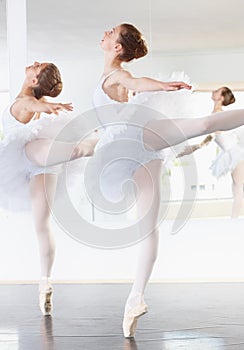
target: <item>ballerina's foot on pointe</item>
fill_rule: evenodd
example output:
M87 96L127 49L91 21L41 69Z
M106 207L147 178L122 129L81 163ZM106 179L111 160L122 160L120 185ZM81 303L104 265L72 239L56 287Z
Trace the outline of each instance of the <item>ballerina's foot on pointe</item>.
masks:
M82 157L88 157L93 155L95 147L98 141L98 138L90 138L92 139L87 139L80 142L74 149L72 153L71 160L74 159L76 159Z
M139 318L143 315L148 312L146 303L145 302L142 294L138 293L133 297L128 299L127 303L126 304L123 322L123 329L124 337L127 338L132 338L134 337L137 326L137 322Z
M52 299L53 289L51 284L49 278L41 278L39 285L39 304L41 311L44 316L50 316L52 313L53 308Z

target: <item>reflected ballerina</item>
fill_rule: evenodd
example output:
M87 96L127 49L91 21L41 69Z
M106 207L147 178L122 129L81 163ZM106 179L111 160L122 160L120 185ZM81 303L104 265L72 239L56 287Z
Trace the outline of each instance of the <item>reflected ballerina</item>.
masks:
M220 153L213 162L210 168L212 170L212 174L217 178L226 175L227 173L231 173L232 181L233 203L231 217L234 218L238 218L241 213L243 202L244 169L244 148L239 143L237 134L234 132L226 132L216 131L215 133L206 137L201 143L188 146L177 156L180 157L190 154L207 145L214 140L221 149ZM235 98L232 91L227 87L223 86L212 92L212 99L214 102L214 108L212 113L223 112L223 106L227 106L235 102Z

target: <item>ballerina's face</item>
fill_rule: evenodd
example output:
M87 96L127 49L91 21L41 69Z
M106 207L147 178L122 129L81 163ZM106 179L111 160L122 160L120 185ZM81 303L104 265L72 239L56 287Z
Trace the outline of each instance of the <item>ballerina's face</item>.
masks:
M215 102L224 100L223 99L222 92L222 88L220 88L218 89L213 91L212 94L212 100Z
M38 76L41 72L48 64L49 63L44 63L34 62L33 65L28 66L25 68L25 72L26 76L30 78L31 79L37 79Z
M105 51L109 51L114 49L116 46L121 44L118 44L118 40L120 33L120 26L117 26L111 29L112 30L106 31L104 32L104 36L100 43L101 48Z

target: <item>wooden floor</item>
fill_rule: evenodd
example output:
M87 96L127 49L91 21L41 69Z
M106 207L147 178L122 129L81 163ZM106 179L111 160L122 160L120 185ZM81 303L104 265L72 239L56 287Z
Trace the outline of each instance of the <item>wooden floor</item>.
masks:
M228 350L244 350L244 284L172 284L149 284L145 298L150 312L140 319L135 339L131 341L123 338L121 327L124 303L130 288L128 284L110 284L54 285L54 312L52 317L43 317L40 313L38 306L38 285L0 285L0 350L7 350L111 350L207 350L219 349Z

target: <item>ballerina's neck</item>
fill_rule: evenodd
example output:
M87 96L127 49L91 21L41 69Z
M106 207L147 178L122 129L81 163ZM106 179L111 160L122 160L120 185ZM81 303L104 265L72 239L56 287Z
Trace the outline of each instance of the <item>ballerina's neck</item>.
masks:
M223 111L222 107L220 106L215 106L212 112L212 113L221 112Z
M103 73L105 76L110 74L112 72L116 70L119 70L123 68L122 66L122 62L117 59L116 59L109 57L105 57L104 68L104 69Z
M221 102L217 101L216 101L214 105L214 107L212 113L219 112L223 111L223 106Z

